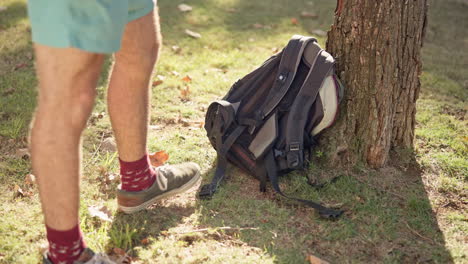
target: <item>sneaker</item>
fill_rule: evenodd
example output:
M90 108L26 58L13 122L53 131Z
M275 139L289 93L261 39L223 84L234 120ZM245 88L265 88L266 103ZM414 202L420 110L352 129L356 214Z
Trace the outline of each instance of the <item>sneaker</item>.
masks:
M137 192L131 192L118 189L117 193L117 197L119 209L125 213L133 213L145 209L160 200L185 192L198 183L201 178L200 175L200 168L198 164L191 162L175 165L166 165L154 168L157 172L156 180L151 187L145 190Z
M74 261L74 264L116 264L116 262L112 261L106 254L102 253L95 253L90 249L89 248L85 248L78 259L78 260ZM43 264L54 264L48 259L47 255L47 252L45 252L43 256Z

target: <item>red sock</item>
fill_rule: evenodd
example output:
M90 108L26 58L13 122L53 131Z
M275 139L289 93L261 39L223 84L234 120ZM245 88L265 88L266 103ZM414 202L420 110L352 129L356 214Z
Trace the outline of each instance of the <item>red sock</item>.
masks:
M142 158L136 161L130 162L123 161L119 159L120 163L121 185L121 189L127 191L134 191L132 192L141 191L147 189L152 186L156 178L156 173L151 166L148 154L145 154Z
M56 230L46 226L47 238L49 243L49 247L48 258L55 264L73 264L74 261L78 259L80 255L83 251L86 246L79 225L69 230L63 231Z

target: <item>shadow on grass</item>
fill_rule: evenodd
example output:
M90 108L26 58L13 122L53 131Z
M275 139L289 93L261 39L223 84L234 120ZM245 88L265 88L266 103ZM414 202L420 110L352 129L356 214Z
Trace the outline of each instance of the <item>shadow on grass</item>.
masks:
M202 214L201 224L208 227L228 226L233 227L250 227L259 229L239 232L238 237L250 246L264 249L280 263L305 263L305 257L310 254L316 255L335 263L352 262L377 262L418 263L423 262L452 263L453 259L446 248L444 238L433 212L418 169L412 165L403 171L390 166L379 171L355 171L349 176L344 175L336 182L319 191L307 186L305 178L295 173L289 178L282 181L288 193L298 195L303 198L316 200L325 204L338 205L347 211L340 220L334 222L320 219L314 211L281 198L277 195L273 195L271 189L265 194L258 193L258 182L235 170L230 172L233 176L212 200L200 202L199 207Z
M26 17L27 15L27 8L25 3L21 2L16 2L14 3L4 7L7 9L1 12L0 21L0 31L8 29L8 28L16 25L18 21Z
M188 217L194 213L195 209L194 207L183 207L175 205L163 206L156 205L156 206L150 209L128 215L129 214L119 213L115 216L111 227L108 231L110 241L107 247L108 249L119 248L129 250L132 255L131 249L138 246L144 246L148 243L142 242L143 239L155 239L161 236L161 231L167 230L178 225L184 217Z

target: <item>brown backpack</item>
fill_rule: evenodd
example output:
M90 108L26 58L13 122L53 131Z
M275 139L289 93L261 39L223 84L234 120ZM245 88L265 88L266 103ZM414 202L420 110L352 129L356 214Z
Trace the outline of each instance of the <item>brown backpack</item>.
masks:
M227 95L221 100L212 102L207 111L205 126L209 140L217 152L217 167L212 182L201 187L199 198L210 198L215 192L225 175L228 162L240 168L260 181L260 190L265 191L268 178L274 190L283 196L300 202L317 210L321 216L330 219L336 219L342 214L341 210L330 209L311 201L288 197L282 193L278 184L278 177L294 170L306 168L310 159L311 152L316 142L316 136L324 129L332 125L338 112L338 106L343 94L343 87L334 73L334 58L319 46L314 38L295 35L284 49L267 60L258 68L233 84Z

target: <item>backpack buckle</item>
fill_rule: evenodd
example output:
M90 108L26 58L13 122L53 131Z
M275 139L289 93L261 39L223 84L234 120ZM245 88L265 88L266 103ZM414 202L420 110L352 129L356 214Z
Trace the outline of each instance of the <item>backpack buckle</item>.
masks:
M302 156L300 152L301 151L301 147L300 143L296 143L298 142L294 143L289 144L289 148L286 156L287 162L288 167L291 169L300 169L302 166L303 165Z
M210 184L207 184L202 186L198 194L198 197L201 199L211 199L211 198L216 191L216 188L212 188L214 187Z
M289 150L290 151L296 151L300 150L300 144L298 143L294 143L290 145Z

